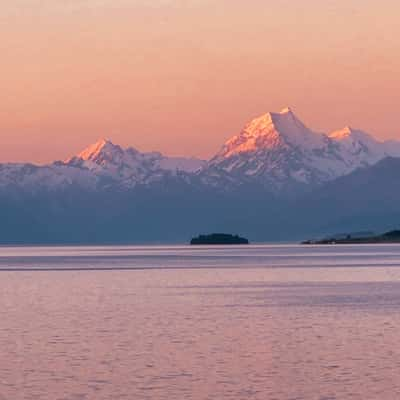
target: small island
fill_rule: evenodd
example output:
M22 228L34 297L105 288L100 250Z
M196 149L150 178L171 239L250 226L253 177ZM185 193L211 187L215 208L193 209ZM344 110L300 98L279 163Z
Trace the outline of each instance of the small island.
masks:
M197 237L191 239L190 244L193 245L238 245L249 244L248 239L235 235L220 233L215 233L211 234L205 235L200 235Z
M307 240L300 243L303 244L369 244L392 243L400 243L400 230L394 230L378 235L365 236L361 235L359 236L350 234L339 237L335 236L322 239L314 240Z

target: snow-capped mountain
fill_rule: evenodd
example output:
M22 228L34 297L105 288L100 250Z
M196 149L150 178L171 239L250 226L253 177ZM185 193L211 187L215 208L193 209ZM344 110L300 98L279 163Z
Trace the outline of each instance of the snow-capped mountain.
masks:
M161 179L167 175L171 176L181 172L186 173L194 173L200 169L206 162L195 158L173 157L166 157L158 152L153 152L143 153L131 147L124 149L108 140L104 139L100 139L99 141L91 145L77 155L65 161L66 165L92 171L95 175L108 178L118 182L123 186L129 187L133 187L137 184L144 184L153 182Z
M30 164L14 163L0 164L0 190L22 189L28 191L37 191L42 190L55 191L75 185L90 190L96 190L113 186L129 189L139 184L146 185L171 177L184 176L195 173L204 165L205 161L195 158L173 157L167 157L157 152L143 153L131 147L124 149L108 140L102 139L91 145L78 154L64 161L58 161L48 165L41 166Z
M56 191L74 185L85 188L89 190L95 190L99 181L98 177L88 170L78 169L59 162L56 162L52 164L41 166L31 164L13 163L0 164L0 189L2 193L7 192L14 192L16 189L30 192L49 191Z
M229 139L218 153L208 163L202 170L203 181L216 185L220 178L236 184L251 181L255 181L276 191L290 186L302 184L313 185L332 180L340 176L348 174L358 168L371 165L388 156L400 156L400 142L380 142L364 132L347 127L328 135L312 131L299 120L288 107L278 113L268 113L252 120L244 128L239 134Z
M400 154L400 141L390 140L382 142L377 140L367 133L361 130L354 129L348 126L340 130L328 134L329 138L339 143L343 152L348 154L348 158L353 158L362 165L366 160L366 164L371 165L386 157L398 157Z
M157 152L144 153L132 148L125 149L107 140L100 140L69 159L41 166L30 164L0 164L0 243L103 243L182 242L196 233L218 231L241 232L255 240L296 240L331 231L364 230L389 227L398 221L399 183L400 141L381 142L364 132L347 127L329 134L314 132L303 124L289 108L277 113L269 113L254 119L237 135L228 140L219 152L207 162L195 159L167 157Z
M113 187L124 189L132 189L139 185L150 186L155 183L172 182L189 184L214 189L227 190L231 187L237 188L248 183L277 194L289 191L294 192L301 188L310 188L348 174L361 167L366 167L374 164L387 156L400 157L400 142L396 141L381 142L364 132L349 127L327 134L314 132L302 123L290 109L287 108L278 113L268 113L250 121L241 132L228 140L217 154L208 161L191 158L165 156L157 152L141 152L131 147L125 149L105 139L101 139L69 159L42 166L37 166L30 164L0 164L0 189L4 192L11 188L20 190L37 191L44 189L51 191L75 186L89 190L96 190Z
M101 139L88 147L77 155L65 161L68 165L79 163L89 169L98 171L109 170L111 171L116 169L125 168L132 170L137 170L149 168L155 170L195 172L201 168L206 162L196 158L174 157L167 157L158 152L153 152L143 153L131 147L126 149L114 144L109 140L105 139Z

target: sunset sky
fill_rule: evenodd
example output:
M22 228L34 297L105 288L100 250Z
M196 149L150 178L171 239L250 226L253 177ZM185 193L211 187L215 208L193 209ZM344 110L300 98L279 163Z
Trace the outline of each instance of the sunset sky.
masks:
M103 136L123 146L131 145L143 151L159 150L167 154L207 157L216 152L224 140L238 132L245 122L256 115L290 106L307 125L316 130L329 131L348 125L363 129L380 138L400 138L399 110L400 102L400 2L396 0L157 0L2 0L0 7L0 56L1 64L0 87L0 161L32 161L40 163L66 158Z

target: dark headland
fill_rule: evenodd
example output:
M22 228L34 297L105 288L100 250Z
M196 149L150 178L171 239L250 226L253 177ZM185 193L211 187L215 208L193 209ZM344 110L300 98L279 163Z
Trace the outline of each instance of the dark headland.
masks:
M249 244L248 239L235 235L219 233L215 233L211 234L205 235L200 235L197 237L191 239L190 244L193 245L236 245Z
M349 234L342 237L328 237L323 239L315 240L307 240L302 242L301 244L368 244L391 243L400 243L400 230L394 230L378 235L364 236L360 236Z

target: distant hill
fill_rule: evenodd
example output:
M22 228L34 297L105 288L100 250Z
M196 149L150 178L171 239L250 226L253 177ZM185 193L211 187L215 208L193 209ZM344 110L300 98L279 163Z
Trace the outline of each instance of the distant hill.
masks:
M347 231L383 231L393 229L400 225L400 159L388 157L374 165L369 167L361 168L346 176L341 177L320 187L298 200L290 213L291 217L300 224L308 224L309 232L322 235L332 232ZM301 210L298 214L296 211Z

